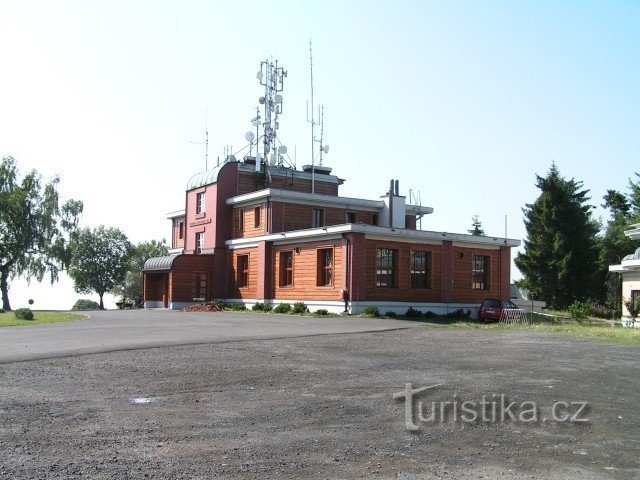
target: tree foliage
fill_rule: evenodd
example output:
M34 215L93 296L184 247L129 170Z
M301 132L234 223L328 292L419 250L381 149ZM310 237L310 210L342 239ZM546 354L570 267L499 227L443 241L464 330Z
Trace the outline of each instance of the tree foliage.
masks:
M588 204L588 190L583 189L582 182L563 178L554 163L546 177L537 176L536 186L542 191L533 204L527 204L524 210L527 238L524 242L524 252L519 254L514 261L524 276L522 285L529 289L534 298L543 299L554 308L565 308L576 300L585 300L594 296L598 290L598 247L596 236L599 230L599 225L592 217L592 206Z
M129 255L127 272L122 282L115 286L113 293L121 297L123 302L133 302L142 297L143 291L143 277L142 270L147 259L160 256L168 255L168 247L165 240L160 241L152 240L153 241L142 242L133 247Z
M82 202L71 199L61 205L58 190L59 178L55 177L45 184L39 173L34 170L27 173L20 182L16 161L11 157L5 157L0 164L0 285L2 293L3 310L11 310L8 294L9 281L19 276L31 279L42 280L46 272L50 273L51 283L57 281L60 271L68 267L70 259L70 241L76 234L79 218L83 209Z
M122 231L116 228L108 228L101 226L94 229L87 228L80 230L77 236L72 243L72 259L69 274L74 281L75 292L82 293L96 292L100 297L99 308L104 309L103 297L105 293L110 291L118 284L122 282L127 272L131 245L126 236Z
M472 235L477 236L481 236L485 235L485 232L483 228L478 214L477 214L472 217L472 229L467 231Z

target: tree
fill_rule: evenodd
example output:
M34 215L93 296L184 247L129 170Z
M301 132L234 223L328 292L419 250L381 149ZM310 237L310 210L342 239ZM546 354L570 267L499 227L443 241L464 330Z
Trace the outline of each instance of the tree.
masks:
M472 235L477 236L481 236L485 235L485 231L482 229L482 225L478 214L477 214L472 217L472 229L467 231Z
M113 289L115 285L122 282L127 272L131 244L124 233L120 229L101 226L95 229L83 228L72 242L72 256L69 274L74 281L74 287L77 293L85 293L96 292L99 296L99 303L100 309L104 309L103 297L105 293Z
M576 300L586 300L593 297L598 291L598 246L596 235L599 230L599 225L592 217L592 206L588 204L588 190L584 190L582 182L563 178L554 163L546 177L537 176L536 186L542 191L533 204L527 204L524 209L527 238L524 242L524 252L516 256L515 263L525 277L521 284L530 290L534 297L543 299L554 308L565 308Z
M30 171L18 182L19 173L15 161L12 157L5 157L0 164L0 288L2 295L2 309L11 310L8 293L10 280L22 275L28 280L34 278L41 282L46 272L50 272L50 278L52 283L58 280L59 272L68 267L70 258L69 244L76 232L79 219L83 209L82 202L71 199L61 205L58 192L59 177L55 177L43 185L41 175L34 170Z
M147 259L160 256L168 255L168 249L165 240L159 241L154 240L146 242L142 242L132 248L129 258L126 276L121 283L115 286L113 293L121 297L123 302L131 301L133 302L142 297L143 291L143 277L142 270Z

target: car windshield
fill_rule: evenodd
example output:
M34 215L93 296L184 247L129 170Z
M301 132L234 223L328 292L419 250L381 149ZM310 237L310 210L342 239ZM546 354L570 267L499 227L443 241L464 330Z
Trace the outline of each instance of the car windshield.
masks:
M499 308L500 306L500 302L497 300L485 300L484 305L485 307L490 308Z

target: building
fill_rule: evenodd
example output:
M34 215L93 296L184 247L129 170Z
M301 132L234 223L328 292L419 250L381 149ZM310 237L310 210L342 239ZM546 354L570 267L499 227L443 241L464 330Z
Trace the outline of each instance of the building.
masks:
M622 312L624 324L631 318L629 312L624 304L624 300L634 299L640 297L640 247L635 252L635 253L625 256L620 265L611 265L608 271L620 273L622 277ZM631 225L631 229L625 232L625 235L634 240L640 240L640 223Z
M400 194L398 182L391 182L389 190L378 200L343 197L337 194L343 180L331 174L331 168L305 166L302 171L269 165L256 172L255 158L249 157L241 162L231 159L211 170L196 175L188 181L184 210L172 213L171 256L148 259L144 269L144 301L147 308L181 308L192 303L213 299L244 302L249 305L259 302L275 305L281 302L303 301L313 310L323 308L335 312L346 311L359 314L365 306L375 305L382 311L404 313L409 306L442 314L459 308L475 310L484 298L510 298L511 247L519 246L519 240L418 230L418 218L433 212L433 208L407 204L406 197ZM310 194L313 181L316 194Z
M320 125L319 165L311 164L299 170L285 163L286 148L276 136L283 99L281 93L286 72L274 61L263 61L256 77L265 90L258 103L264 108L251 121L256 130L245 133L249 151L255 146L256 156L248 155L240 162L230 154L221 165L193 176L188 182L184 209L169 215L172 225L171 255L147 260L144 270L144 303L147 308L181 308L191 303L214 299L243 302L247 304L303 301L313 310L322 308L335 312L360 313L366 306L375 305L383 312L404 313L409 306L438 313L464 308L473 311L486 298L509 299L511 248L520 244L519 240L419 230L417 226L422 217L433 212L433 208L409 204L399 190L398 182L391 181L386 194L375 200L339 196L339 187L345 181L331 174L332 169L322 165L322 154L329 151L322 139L323 125L311 119L311 126Z

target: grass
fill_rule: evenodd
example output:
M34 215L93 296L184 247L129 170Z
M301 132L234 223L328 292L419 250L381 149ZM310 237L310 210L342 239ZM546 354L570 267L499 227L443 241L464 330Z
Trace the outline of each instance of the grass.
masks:
M530 324L509 324L496 322L487 324L475 321L465 321L441 322L438 326L442 328L465 329L493 330L497 331L526 330L534 332L549 332L584 338L634 345L640 345L640 329L632 328L625 328L620 325L614 325L599 320L578 322L574 321L557 321L549 317L535 315Z
M54 311L34 311L34 320L21 320L17 319L12 311L11 312L0 313L0 327L21 326L28 326L44 324L65 322L74 321L86 318L86 315L84 315Z

